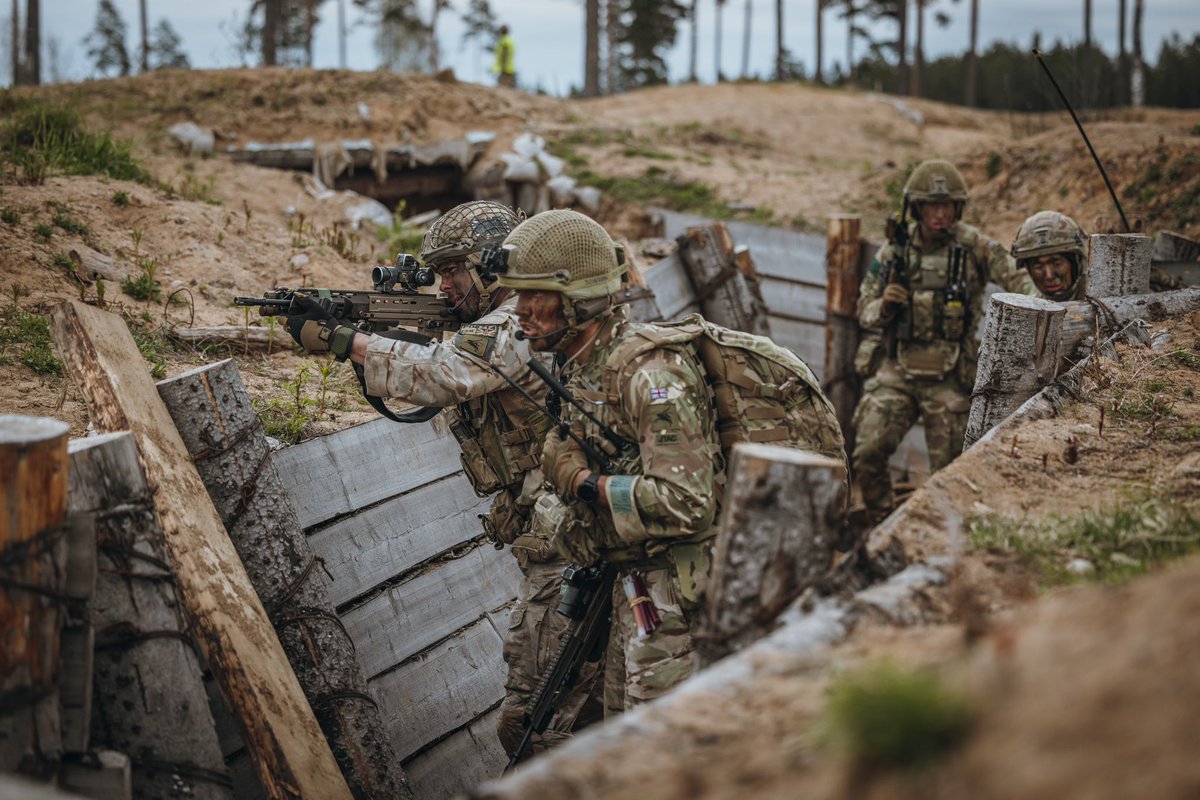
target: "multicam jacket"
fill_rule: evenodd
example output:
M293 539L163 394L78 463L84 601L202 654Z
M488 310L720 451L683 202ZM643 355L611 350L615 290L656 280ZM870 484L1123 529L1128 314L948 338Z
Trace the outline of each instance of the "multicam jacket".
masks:
M563 374L569 390L581 401L591 406L596 417L637 448L634 457L617 462L615 474L609 476L606 484L611 514L597 513L601 549L641 544L651 539L702 537L714 526L717 509L717 484L720 479L720 447L716 436L712 403L703 368L690 344L652 348L621 367L615 378L616 398L608 395L614 376L606 375L611 355L627 337L635 336L637 323L629 322L627 308L620 305L598 332L591 352L583 363L567 363ZM596 425L574 408L564 409L574 427L584 430L584 438L597 450L612 452L614 448Z
M499 368L542 404L549 389L525 364L532 355L528 344L514 336L518 328L513 297L475 322L461 326L453 340L422 345L372 336L363 367L369 393L425 406L449 408L449 427L461 446L463 467L477 494L484 496L505 488L496 505L506 506L523 496L520 505L528 507L542 480L539 467L542 442L551 425L550 419L521 396L492 367ZM491 526L503 529L488 532L508 542L522 533L527 515L507 506L493 509Z
M959 222L945 235L928 244L921 242L919 222L912 222L905 275L895 277L909 289L908 304L892 317L884 318L880 267L894 256L892 243L885 244L876 255L860 287L858 306L859 323L866 329L881 330L893 326L896 342L895 359L905 377L939 379L956 369L965 386L973 385L978 348L976 330L983 313L984 288L989 281L1000 285L1005 291L1036 295L1038 290L1027 272L1019 268L1005 249L971 225ZM967 302L958 307L946 301L951 247L956 244L965 249L968 257L965 272Z

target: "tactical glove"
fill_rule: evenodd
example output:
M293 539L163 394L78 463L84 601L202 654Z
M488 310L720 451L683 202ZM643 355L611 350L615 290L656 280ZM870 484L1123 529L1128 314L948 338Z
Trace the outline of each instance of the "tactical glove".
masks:
M541 467L544 477L563 498L574 498L574 485L579 473L589 469L587 458L577 443L570 437L563 437L556 428L549 433L543 445Z
M892 313L899 307L904 305L908 302L909 296L908 290L903 286L897 283L891 283L884 288L881 297L886 311Z
M310 353L317 354L331 352L339 360L345 360L356 332L354 328L340 325L317 301L302 295L296 295L293 300L286 323L288 331L297 344Z

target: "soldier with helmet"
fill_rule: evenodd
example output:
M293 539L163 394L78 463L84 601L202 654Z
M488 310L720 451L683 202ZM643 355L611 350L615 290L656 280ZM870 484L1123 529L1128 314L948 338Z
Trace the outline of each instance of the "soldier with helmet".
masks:
M1039 211L1022 224L1011 247L1011 253L1019 267L1027 271L1041 293L1048 299L1055 301L1082 300L1086 294L1087 235L1071 217L1055 211Z
M593 410L591 419L571 405L562 409L571 426L596 453L608 453L609 469L605 471L574 440L551 430L543 449L543 474L558 493L540 498L535 514L553 527L560 550L578 565L603 560L615 566L620 576L614 588L612 625L605 676L605 711L612 714L661 695L690 675L693 645L691 629L708 574L718 506L717 489L722 460L704 368L690 343L669 333L670 328L631 323L625 306L614 305L622 270L613 241L598 223L571 210L546 211L522 223L504 242L508 266L498 283L518 292L517 314L522 331L534 350L559 356L564 381L577 400ZM657 611L657 625L645 624L644 611Z
M328 341L335 355L363 365L367 393L429 407L445 408L450 429L462 448L462 465L478 496L496 495L483 526L496 543L510 544L524 575L503 647L509 670L498 726L499 739L511 755L521 740L526 706L567 622L555 612L564 563L549 540L530 529L532 505L544 491L539 465L542 442L552 422L508 384L498 369L541 402L548 389L529 369L530 345L519 338L515 298L480 269L480 249L498 242L518 226L521 219L510 207L487 201L475 201L458 206L435 221L424 238L420 258L441 277L440 287L461 325L452 341L421 344L362 333L331 320L314 302L306 313L288 317L288 328L298 343ZM589 664L537 745L551 746L569 735L591 692L599 688L599 668Z
M869 520L876 521L889 512L894 502L887 462L907 431L919 419L923 420L931 469L937 470L949 463L962 447L978 355L975 331L981 318L985 284L992 281L1010 292L1037 294L1033 281L998 243L961 219L968 194L962 174L947 160L927 160L916 167L904 186L904 209L913 216L876 255L860 287L858 310L860 326L874 333L865 337L855 361L858 371L865 379L864 392L853 416L857 439L851 461Z

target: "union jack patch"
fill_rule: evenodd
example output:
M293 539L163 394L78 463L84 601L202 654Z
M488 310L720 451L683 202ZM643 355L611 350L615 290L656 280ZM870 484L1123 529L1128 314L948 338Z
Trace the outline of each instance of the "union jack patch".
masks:
M652 401L661 400L666 400L668 397L668 389L660 387L650 388L650 398Z

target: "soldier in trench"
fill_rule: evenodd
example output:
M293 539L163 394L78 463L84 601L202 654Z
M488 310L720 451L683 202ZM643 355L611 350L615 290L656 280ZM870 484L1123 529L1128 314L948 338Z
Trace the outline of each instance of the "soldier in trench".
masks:
M1020 268L1026 270L1043 296L1054 301L1083 300L1086 295L1087 285L1086 272L1088 253L1088 236L1071 217L1056 211L1040 211L1025 220L1019 229L1011 248L1011 253Z
M859 324L867 331L856 357L856 369L865 380L864 391L853 417L857 438L851 461L856 483L860 486L868 523L878 522L893 508L894 498L887 462L912 424L923 419L931 471L945 467L962 448L978 358L977 325L982 316L985 284L992 282L1011 292L1035 295L1038 291L1028 272L1021 270L1003 247L975 227L961 221L969 192L961 173L947 160L929 160L917 165L904 186L904 206L914 217L895 239L881 247L861 285L858 303Z
M542 442L552 425L546 415L523 398L496 370L501 370L542 404L548 389L526 365L532 354L529 343L517 338L516 298L480 270L479 255L482 245L504 238L521 220L508 206L477 200L457 207L435 221L423 240L421 260L441 277L440 287L462 325L453 340L422 345L362 333L338 324L313 303L307 312L288 317L287 326L294 339L311 352L329 352L362 365L368 394L446 410L449 427L461 446L463 468L478 496L496 496L483 525L492 541L509 545L524 575L502 649L509 671L498 726L499 739L511 756L523 735L523 713L543 671L556 650L566 619L555 613L565 562L547 538L530 529L531 508L544 489L540 464ZM562 704L546 732L534 740L533 753L561 742L574 730L600 717L600 666L587 664L570 696Z

